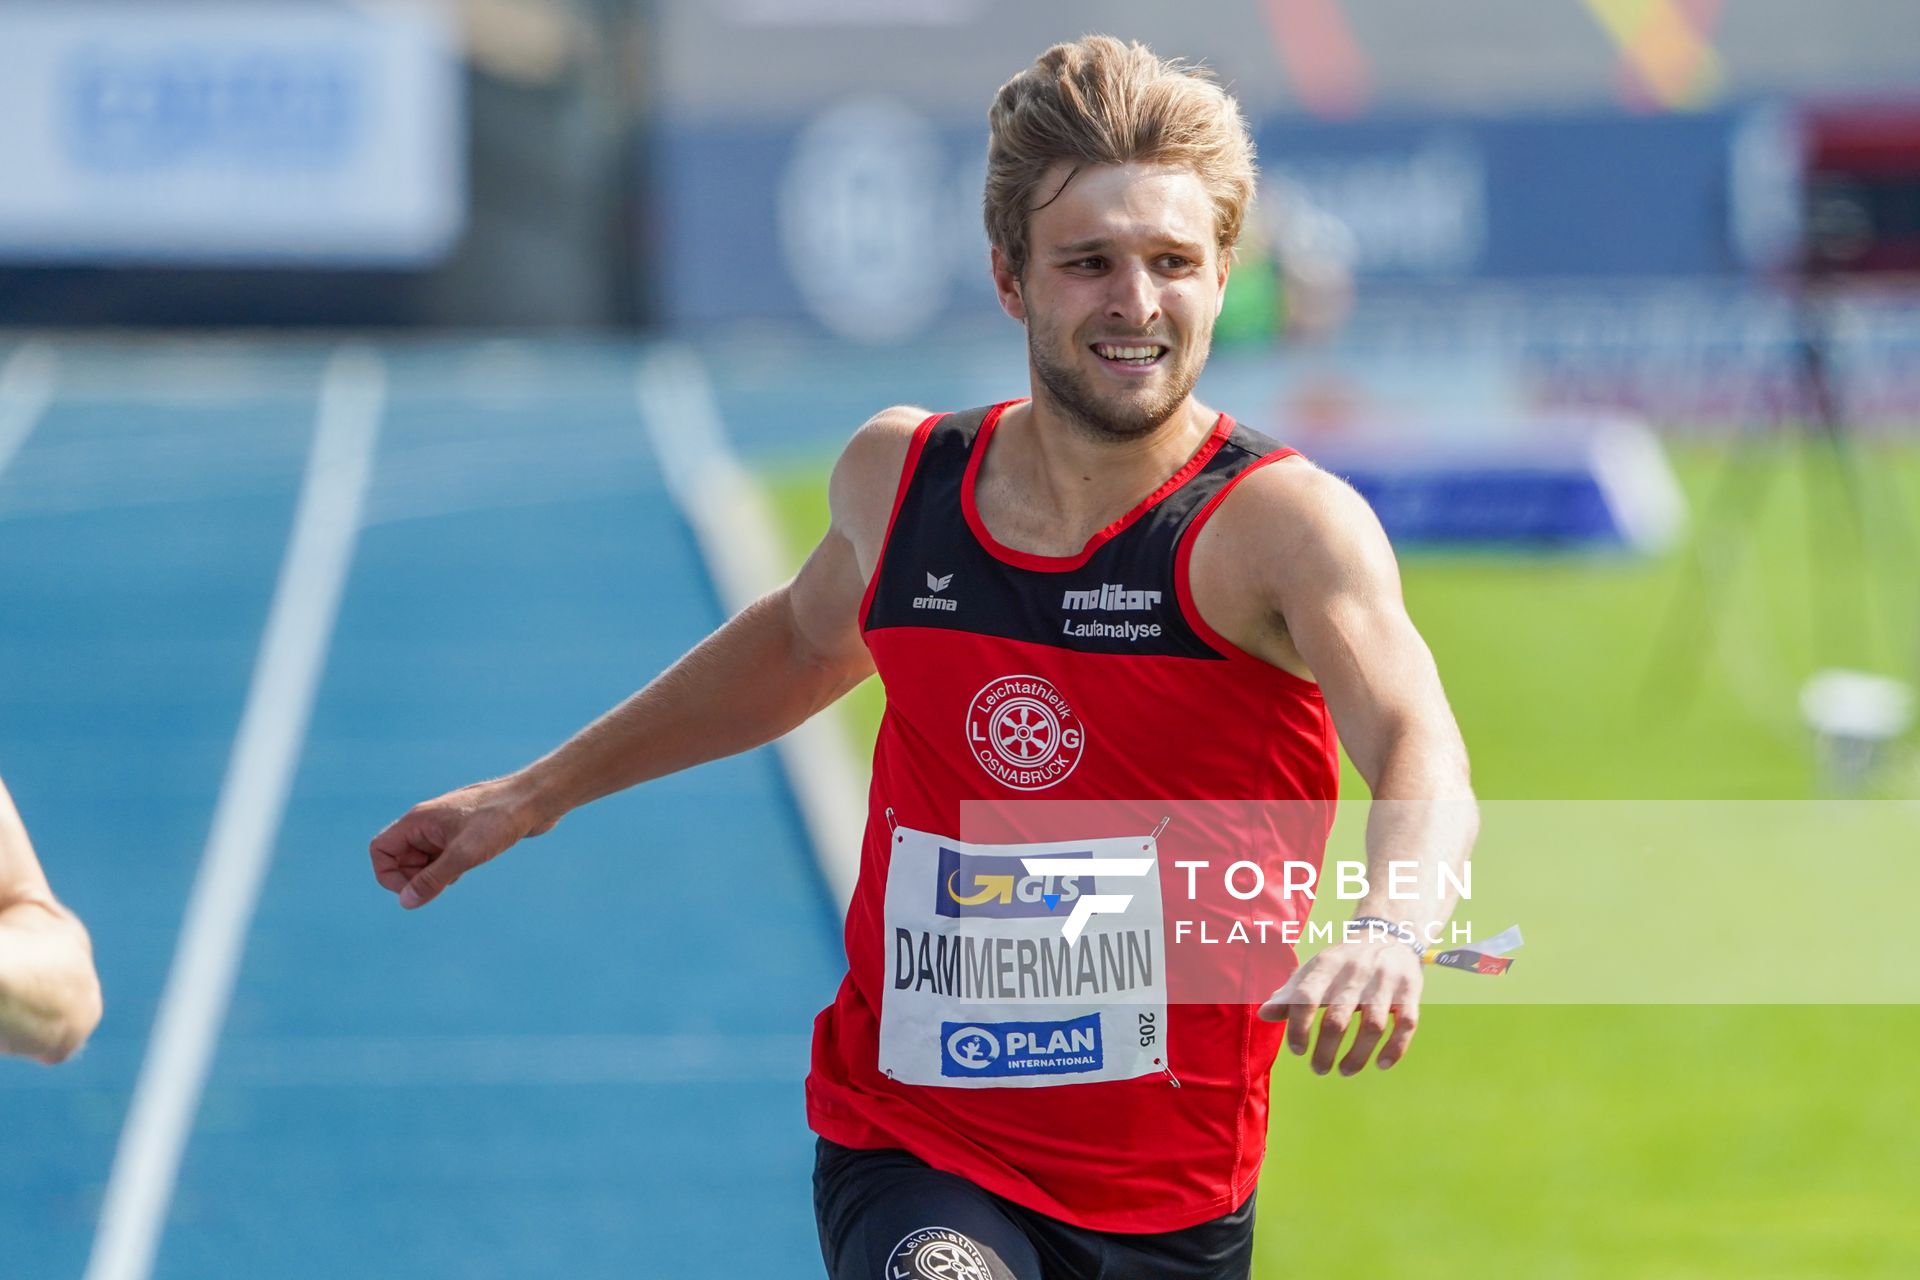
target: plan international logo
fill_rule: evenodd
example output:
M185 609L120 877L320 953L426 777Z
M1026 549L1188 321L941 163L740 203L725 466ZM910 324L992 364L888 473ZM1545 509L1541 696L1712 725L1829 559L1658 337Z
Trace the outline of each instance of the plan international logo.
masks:
M995 1077L1082 1073L1101 1069L1104 1054L1099 1013L1068 1020L963 1023L945 1022L941 1023L942 1052L941 1075L952 1077Z

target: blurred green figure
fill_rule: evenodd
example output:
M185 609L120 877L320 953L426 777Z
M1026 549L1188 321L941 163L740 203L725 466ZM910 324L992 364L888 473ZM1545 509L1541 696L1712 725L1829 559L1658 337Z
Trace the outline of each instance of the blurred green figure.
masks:
M1280 342L1292 345L1331 341L1341 331L1353 307L1356 247L1349 227L1319 206L1299 186L1284 179L1268 179L1262 186L1254 216L1248 219L1235 252L1237 264L1214 330L1214 342L1225 345Z

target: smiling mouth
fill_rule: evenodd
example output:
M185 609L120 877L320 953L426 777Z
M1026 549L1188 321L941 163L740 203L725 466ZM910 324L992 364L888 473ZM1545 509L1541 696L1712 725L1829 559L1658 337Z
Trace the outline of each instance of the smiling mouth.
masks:
M1158 344L1140 344L1126 345L1106 343L1095 343L1089 347L1099 358L1108 363L1124 367L1137 368L1151 367L1164 358L1168 350L1166 346Z

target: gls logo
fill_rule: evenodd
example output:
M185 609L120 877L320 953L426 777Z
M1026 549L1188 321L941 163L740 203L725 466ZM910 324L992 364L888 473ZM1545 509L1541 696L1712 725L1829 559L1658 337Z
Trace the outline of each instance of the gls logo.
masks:
M1021 875L1014 857L969 855L944 846L939 850L935 912L950 918L1032 918L1050 915L1062 901L1072 903L1094 888L1093 876L1071 871L1049 875ZM1055 854L1054 861L1076 867L1091 865L1091 853Z
M950 612L957 611L957 600L940 596L952 582L954 574L940 576L927 572L926 579L928 589L935 594L915 597L912 602L912 608Z

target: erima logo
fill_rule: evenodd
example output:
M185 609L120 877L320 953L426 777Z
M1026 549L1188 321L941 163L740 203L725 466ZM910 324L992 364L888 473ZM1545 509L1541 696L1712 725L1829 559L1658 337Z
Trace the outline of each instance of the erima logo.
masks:
M1022 1075L1078 1073L1099 1070L1103 1064L1103 1048L1099 1013L1068 1020L971 1023L942 1022L941 1026L942 1048L941 1074L950 1077L998 1077Z
M916 597L912 602L912 608L952 612L957 610L957 601L937 594L946 590L953 580L952 573L940 577L929 571L926 575L927 587L936 594Z
M1160 591L1131 590L1118 583L1104 583L1094 590L1069 590L1065 592L1062 608L1066 610L1088 610L1112 612L1127 611L1148 611L1158 606L1163 598Z

